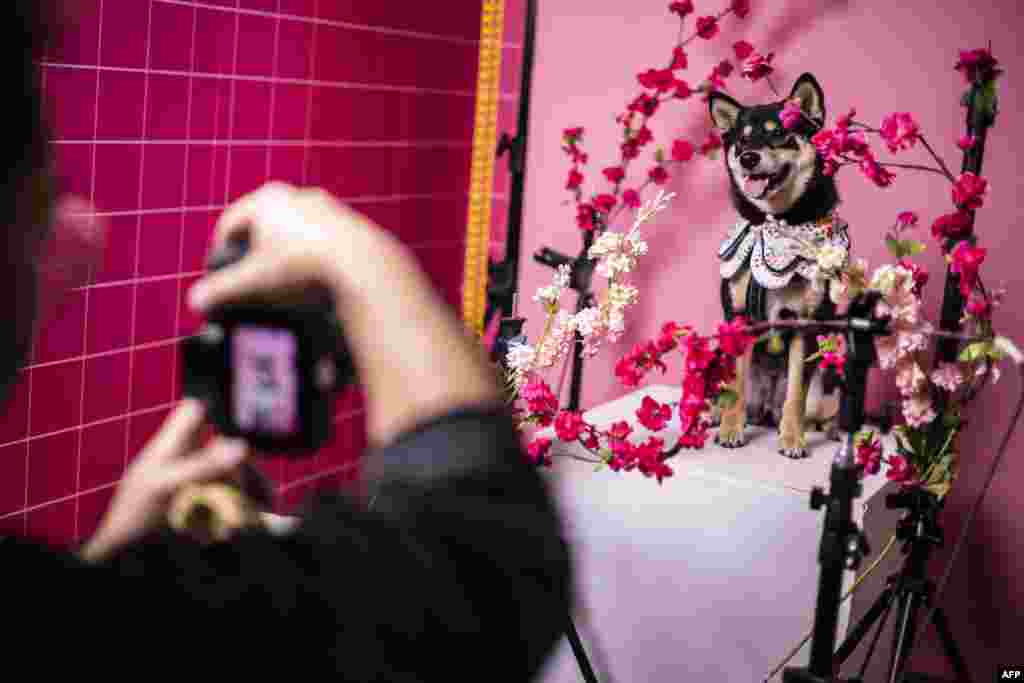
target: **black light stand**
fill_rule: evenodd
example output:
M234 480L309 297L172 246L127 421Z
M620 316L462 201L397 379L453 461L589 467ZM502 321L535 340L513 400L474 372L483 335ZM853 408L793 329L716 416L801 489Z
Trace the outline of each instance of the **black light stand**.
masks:
M811 508L815 510L825 507L826 513L818 559L821 567L809 666L805 668L787 668L783 675L783 683L831 683L837 679L834 653L844 572L848 569L856 569L868 548L866 540L853 520L852 501L861 494L861 471L854 460L854 438L865 422L864 404L867 373L874 359L874 337L888 333L888 321L871 317L878 299L877 293L869 293L852 302L847 313L850 325L847 335L848 356L840 406L839 423L847 438L832 462L829 494L816 487L811 494Z

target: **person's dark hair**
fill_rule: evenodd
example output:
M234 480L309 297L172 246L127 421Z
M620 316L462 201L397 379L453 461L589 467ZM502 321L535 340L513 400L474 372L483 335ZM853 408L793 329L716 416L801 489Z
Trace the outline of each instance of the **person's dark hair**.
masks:
M39 68L52 24L52 5L46 0L13 0L0 15L7 29L0 40L0 57L8 72L7 89L10 100L5 113L5 135L0 138L0 156L6 169L6 180L0 191L0 210L6 231L6 263L0 265L0 288L9 304L7 331L0 336L0 399L4 399L29 355L37 303L37 259L48 229L51 191L49 180L49 136Z

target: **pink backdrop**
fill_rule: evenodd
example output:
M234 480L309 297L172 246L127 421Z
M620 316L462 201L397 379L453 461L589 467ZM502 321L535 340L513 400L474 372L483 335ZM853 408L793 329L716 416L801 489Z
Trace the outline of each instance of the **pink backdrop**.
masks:
M446 2L444 13L424 3L317 0L81 0L68 4L66 30L44 60L45 87L54 102L55 152L65 189L93 198L112 230L105 263L88 287L72 292L37 340L33 358L0 423L0 530L29 533L59 544L83 539L93 530L124 469L179 397L177 342L198 326L182 303L184 291L201 273L210 229L224 204L270 179L324 186L397 233L412 247L450 303L459 306L481 3L477 0ZM286 511L316 488L353 480L365 437L360 393L349 390L338 403L335 442L311 459L295 463L265 462ZM505 111L514 111L518 81L511 77L504 87ZM505 51L509 64L516 64L520 38L513 27Z
M1014 122L1024 111L1019 79L1024 75L1024 56L1019 47L1019 9L1011 0L982 3L900 3L846 0L753 2L753 12L746 21L726 20L721 37L692 45L687 79L697 84L719 60L732 56L731 45L742 37L764 51L777 51L776 84L786 92L800 72L812 71L824 87L830 120L854 106L862 120L878 122L890 111L912 111L941 154L957 169L961 160L954 142L964 123L958 103L964 79L952 69L959 48L982 47L989 41L1008 72L1001 84L1001 117L990 135L984 171L993 182L991 200L979 214L979 232L990 250L985 269L987 283L1007 286L1011 302L996 316L1002 331L1024 340L1024 319L1018 316L1024 273L1018 266L1024 240L1016 234L1016 221L1024 210L1024 186L1016 166L1024 145L1014 134ZM601 169L615 162L621 133L613 119L640 90L634 74L647 67L665 67L679 26L664 0L638 0L632 3L560 0L540 3L537 62L529 149L523 253L528 256L544 245L575 255L580 244L565 182L569 164L559 147L562 129L578 125L586 127L585 150L591 155L584 190L605 192ZM707 331L721 318L715 253L724 229L734 221L722 161L692 161L667 187L678 195L670 209L644 228L651 249L635 279L642 300L628 315L630 332L617 347L607 349L586 367L583 397L585 407L622 395L612 371L615 360L635 343L653 336L665 320L688 321ZM957 567L943 604L980 680L999 662L1019 661L1024 592L1016 578L1024 569L1020 539L1024 530L1017 486L1024 480L1024 468L1014 456L1023 437L1018 437L978 517L968 552ZM893 188L882 192L848 168L839 177L843 213L850 224L855 253L878 265L886 258L880 235L902 209L918 210L926 224L950 207L949 188L936 176L900 172ZM972 408L974 423L963 443L964 469L944 516L949 537L958 532L969 502L974 501L1019 386L1012 372ZM652 122L656 140L667 145L681 135L699 144L709 126L705 103L696 98L664 107ZM536 340L542 320L537 305L529 301L538 286L549 284L552 271L531 261L523 261L521 311L530 318L526 331ZM752 85L734 76L728 80L732 93L744 103L773 99L766 85ZM943 277L941 255L932 243L925 262L939 283ZM700 0L697 15L710 14L729 3ZM915 663L941 671L942 663L927 655ZM936 309L942 286L934 282L930 290L932 310ZM634 173L646 173L650 153L634 164ZM675 382L680 367L676 361L665 380ZM935 570L943 567L949 548L936 557ZM875 393L874 402L893 396L890 390ZM923 162L926 157L915 150L906 156ZM927 226L922 236L931 243Z

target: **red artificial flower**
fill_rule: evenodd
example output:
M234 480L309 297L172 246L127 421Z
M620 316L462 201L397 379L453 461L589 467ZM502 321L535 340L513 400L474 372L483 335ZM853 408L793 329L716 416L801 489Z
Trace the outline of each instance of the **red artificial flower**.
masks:
M992 308L990 300L976 291L971 293L965 308L970 315L979 320L986 320L991 316Z
M717 130L713 129L709 133L707 138L702 144L700 150L701 154L707 156L712 152L722 147L722 140L720 135Z
M856 108L851 108L848 113L839 117L836 122L836 128L846 129L853 123L853 119L856 115Z
M635 140L631 139L623 143L620 147L622 157L626 160L633 159L639 156L640 149Z
M908 112L891 113L883 119L880 130L880 135L886 142L890 151L894 153L898 151L908 149L914 146L919 135L919 126Z
M667 422L671 419L672 413L671 407L667 404L660 404L649 396L645 396L642 402L641 408L636 411L637 418L644 427L652 431L659 431L665 428Z
M720 323L718 329L718 344L723 353L733 357L742 356L753 341L747 330L747 322L742 316L738 316L733 321Z
M733 47L737 60L742 61L746 60L754 51L754 47L749 43L743 40L734 43Z
M571 442L576 440L583 432L586 426L579 412L563 410L557 416L554 423L555 432L559 439L566 442Z
M634 449L634 455L639 470L647 477L655 477L660 485L664 478L672 475L673 471L663 460L661 450L664 444L663 440L651 436L644 444L637 445Z
M609 213L617 203L617 199L611 194L602 194L593 199L593 204L597 210L603 213Z
M872 438L870 441L864 440L858 445L855 457L858 464L864 466L866 473L874 475L878 473L881 465L882 449L880 441L876 438Z
M820 369L824 371L833 366L840 377L844 376L844 369L847 358L845 354L832 351L823 352L819 365Z
M558 402L547 383L537 376L525 383L520 392L520 397L527 402L530 413L544 414L553 413L558 410Z
M673 60L670 69L673 70L685 69L688 65L688 59L684 50L680 45L673 49Z
M582 127L567 128L563 132L563 136L570 145L582 138L584 130Z
M731 5L731 11L739 18L746 18L750 12L750 0L732 0Z
M643 373L639 369L634 359L629 356L624 356L617 361L615 367L615 375L622 385L626 387L634 387L638 386L643 377Z
M882 188L889 187L893 182L895 175L886 169L874 159L870 157L866 157L860 161L860 167L865 176L874 182L877 186Z
M979 269L985 259L987 252L986 248L972 246L966 241L962 241L953 250L951 256L951 271L959 275L960 292L966 300L977 283Z
M672 160L679 162L683 162L691 160L695 151L693 145L685 140L679 139L674 141L672 149Z
M620 166L612 166L614 167L605 168L602 172L609 181L616 184L622 181L625 175L624 169Z
M536 465L550 466L553 462L548 454L552 441L547 438L538 438L531 442L527 448L527 459L531 464Z
M799 126L804 118L803 111L799 101L787 100L784 105L780 115L784 128L791 130Z
M728 78L734 72L734 67L731 62L727 60L723 60L714 68L719 74L722 78Z
M656 184L661 185L667 182L669 175L663 167L659 165L660 166L655 166L650 169L648 174L650 179Z
M901 259L897 264L910 272L914 283L912 291L914 295L920 297L929 279L929 273L925 267L906 259Z
M674 97L681 99L689 98L692 94L692 91L689 85L686 81L680 79L676 81L676 88Z
M932 225L932 233L935 238L939 240L952 239L961 239L966 237L971 234L972 228L972 222L970 214L965 211L957 211L957 212L943 215L936 219Z
M838 169L838 164L830 158L824 161L822 173L826 176L833 176Z
M988 49L982 49L960 51L959 60L955 66L955 70L959 71L964 75L966 82L970 84L978 80L985 81L996 77L1003 71L997 68L998 62Z
M892 481L901 483L905 483L911 480L914 475L914 468L902 455L893 455L888 460L887 478Z
M656 344L659 352L666 353L678 347L676 338L679 333L690 330L689 326L683 326L671 321L664 324Z
M628 107L628 111L636 111L648 117L653 116L657 110L660 103L657 98L644 93L638 96L634 100Z
M954 204L968 210L981 208L988 191L988 183L986 179L971 172L964 172L958 179L952 188L952 197Z
M966 151L974 147L977 141L975 136L965 134L959 138L958 137L957 144L961 150Z
M641 201L639 193L634 189L628 189L623 192L622 200L624 205L630 208L639 208L641 205Z
M918 223L919 219L918 215L914 212L910 211L905 211L898 214L897 219L897 223L900 229L907 229L915 227Z
M714 353L711 349L707 339L696 334L691 334L686 337L684 342L686 357L686 367L688 372L703 372L709 367L714 358Z
M674 13L680 16L680 18L684 18L689 14L694 12L694 8L692 0L682 0L678 1L670 2L669 8L670 12Z
M634 134L633 140L637 145L642 147L650 142L654 139L651 131L645 124Z
M656 90L659 92L666 92L674 87L675 79L671 69L664 69L660 70L650 69L637 75L637 79L643 87Z
M581 204L578 206L577 221L578 227L583 230L592 230L595 228L594 221L594 207L589 204Z
M775 69L770 65L775 53L763 55L754 52L744 64L742 70L742 76L753 82L755 82L771 74Z
M716 17L712 16L705 16L697 18L697 35L703 39L709 40L717 35L719 28Z
M608 433L610 437L621 440L625 440L632 432L632 428L627 421L619 421L611 425L608 430Z
M580 187L583 181L584 175L574 168L569 171L566 187L567 190L574 190Z

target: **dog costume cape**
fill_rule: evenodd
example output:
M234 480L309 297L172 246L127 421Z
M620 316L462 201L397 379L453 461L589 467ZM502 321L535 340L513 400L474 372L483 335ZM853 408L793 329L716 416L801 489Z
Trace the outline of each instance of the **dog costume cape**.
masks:
M821 219L792 226L771 216L767 216L764 223L756 225L742 218L730 229L720 246L719 253L722 282L722 300L727 319L731 320L737 312L733 310L729 287L729 280L746 266L750 266L752 278L747 292L745 315L751 321L766 320L766 292L787 286L796 274L813 281L818 268L816 261L807 255L807 244L820 248L829 245L840 248L848 254L850 243L846 222L834 213Z

